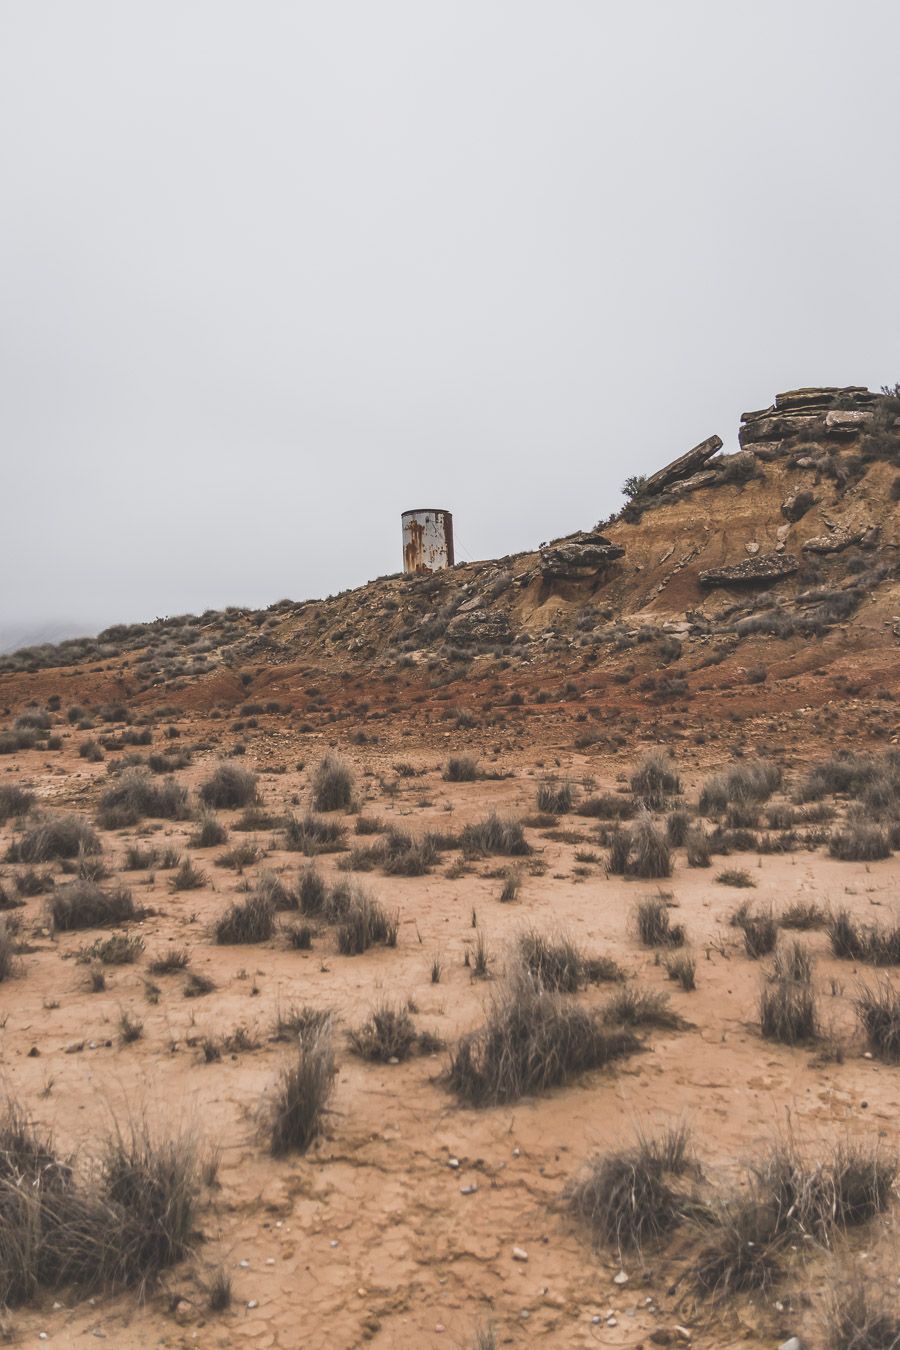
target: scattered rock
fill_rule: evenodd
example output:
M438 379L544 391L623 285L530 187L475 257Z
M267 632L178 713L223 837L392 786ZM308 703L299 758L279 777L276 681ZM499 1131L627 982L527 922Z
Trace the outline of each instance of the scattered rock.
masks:
M520 1247L516 1246L512 1249L513 1259L520 1262L528 1262L528 1255L526 1251Z
M700 573L698 580L704 587L771 584L791 575L799 570L799 561L794 555L773 553L749 558L734 566L710 569Z

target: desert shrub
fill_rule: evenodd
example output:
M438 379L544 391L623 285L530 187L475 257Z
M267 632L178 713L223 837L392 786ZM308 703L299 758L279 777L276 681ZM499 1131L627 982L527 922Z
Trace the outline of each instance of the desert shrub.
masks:
M780 980L809 984L812 980L813 960L809 950L803 943L795 940L777 948L774 955L772 977L776 982Z
M48 915L55 931L68 931L96 927L107 927L125 923L140 917L140 912L135 906L130 892L122 886L107 891L91 881L78 880L56 887L47 903Z
M367 836L384 832L387 827L384 821L380 818L361 815L357 819L355 825L355 833L362 836Z
M266 871L258 877L256 888L257 894L267 900L274 910L279 912L292 911L299 909L299 901L297 893L290 887L275 873Z
M16 964L14 934L8 919L2 918L0 922L0 982L7 980L15 973Z
M16 730L0 732L0 754L13 754L20 751L34 748L38 743L38 736L33 730L21 729Z
M44 818L33 827L13 841L6 856L10 862L42 863L55 860L76 858L80 855L98 855L101 850L100 841L94 830L78 816L70 815Z
M332 753L327 753L314 771L312 782L312 806L315 811L324 812L339 810L349 811L352 807L354 783L352 772L344 761Z
M481 776L479 762L474 756L466 755L450 756L444 768L443 775L444 780L450 782L470 782L475 781Z
M399 923L398 915L389 915L379 902L355 887L349 891L346 899L336 900L340 888L335 888L330 894L325 917L335 917L338 923L337 934L338 950L345 955L359 955L378 942L388 946L396 946Z
M460 845L466 856L475 857L493 854L508 856L524 856L530 854L531 848L527 842L521 822L516 820L503 820L496 813L492 813L482 821L464 826L460 836Z
M848 823L844 828L834 831L829 838L829 853L831 857L844 861L868 861L879 860L889 857L892 851L890 830L878 824L857 820Z
M198 889L206 883L206 875L202 870L194 866L190 859L184 858L169 880L170 889L175 892Z
M637 806L630 797L616 794L606 794L585 799L576 807L578 815L605 820L629 820L636 814Z
M536 794L536 803L538 811L554 815L564 814L571 811L574 803L574 790L570 781L566 780L562 782L552 779L548 779L541 782L538 786Z
M138 959L144 948L143 939L138 936L129 936L125 934L115 934L106 939L98 939L94 942L81 948L76 958L79 962L86 963L97 961L107 965L115 965L132 964Z
M772 913L754 914L746 907L735 918L735 924L742 929L746 954L754 959L771 954L775 949L778 938L778 925Z
M779 925L783 928L803 931L817 929L825 926L828 919L827 911L814 901L796 901L787 907L778 918Z
M348 1032L348 1041L353 1052L363 1058L372 1061L388 1062L392 1060L402 1061L409 1057L416 1045L417 1035L411 1016L406 1008L384 1003L373 1010L369 1018L359 1027Z
M667 994L650 990L643 990L633 984L624 984L612 997L602 1010L603 1021L609 1024L628 1027L649 1026L665 1029L681 1029L687 1024L670 1006Z
M0 1134L0 1299L7 1305L19 1305L42 1291L70 1286L84 1293L96 1288L149 1287L166 1268L186 1255L193 1237L199 1181L198 1156L189 1138L154 1141L145 1128L133 1127L127 1134L117 1130L107 1144L97 1169L79 1180L69 1162L56 1157L51 1138L42 1138L20 1108L8 1101Z
M748 1195L738 1195L720 1200L713 1211L714 1236L699 1251L691 1271L691 1281L701 1295L725 1299L742 1292L768 1289L777 1279L779 1272L779 1256L786 1240L779 1226L777 1211L772 1203L754 1190Z
M504 878L504 883L499 896L500 901L504 903L514 902L518 897L521 886L522 877L521 870L517 867L511 867L506 870Z
M104 757L103 749L100 743L97 739L91 737L86 739L79 745L78 752L79 756L91 762L96 763L103 761Z
M156 849L152 847L144 847L137 845L130 845L126 848L123 866L124 870L133 871L149 870L159 862L159 855Z
M596 1156L588 1161L582 1173L566 1191L568 1208L588 1227L594 1244L610 1246L620 1252L641 1249L648 1243L656 1241L677 1225L685 1215L686 1196L672 1186L672 1179L682 1177L693 1168L688 1155L688 1136L684 1129L674 1129L657 1139L639 1139L635 1147L625 1151Z
M635 798L649 811L661 811L666 809L672 797L677 796L681 792L680 781L671 758L663 752L650 752L644 756L631 776L630 785Z
M781 1230L811 1237L826 1247L835 1233L867 1223L889 1206L898 1169L897 1157L874 1148L840 1142L823 1159L811 1162L801 1156L792 1144L779 1144L753 1170L753 1183L774 1207Z
M34 869L30 869L16 875L15 880L16 889L19 895L25 897L32 897L44 894L52 890L55 884L55 880L51 871L47 870L40 872Z
M857 797L886 769L893 774L897 762L892 758L882 761L872 756L846 753L833 756L813 766L797 789L797 799L801 802L819 801L824 796L838 794Z
M563 995L546 989L525 975L509 981L495 997L483 1026L461 1038L453 1052L445 1082L462 1102L471 1106L485 1106L518 1100L525 1095L558 1086L585 1071L604 1066L640 1048L640 1041L628 1030L606 1028L595 1011L583 1009Z
M117 829L132 826L146 816L184 821L188 816L187 790L171 778L158 782L143 769L134 768L125 771L117 783L103 794L97 816L98 823L104 828Z
M663 961L664 968L669 979L680 984L684 991L690 992L696 989L696 960L692 953L678 953L680 954L665 957Z
M184 947L172 947L151 959L148 965L148 970L155 975L162 975L179 973L186 969L190 962L190 951Z
M402 832L390 828L381 843L372 852L375 859L380 860L387 875L398 876L421 876L427 874L438 858L438 848L433 836L427 833L419 839L415 840Z
M189 1136L155 1141L144 1126L133 1126L126 1132L117 1132L109 1142L102 1164L102 1187L105 1198L121 1213L121 1224L116 1234L113 1285L146 1285L187 1253L193 1240L201 1161Z
M704 831L699 828L694 828L688 832L686 840L686 857L687 865L692 868L704 868L711 865L712 850L710 840Z
M833 953L838 958L865 962L882 966L900 964L900 925L862 925L853 920L846 908L841 908L828 918L827 930Z
M256 804L258 800L257 775L231 762L223 762L201 786L199 790L199 796L204 805L212 809L236 809Z
M754 888L756 884L749 872L744 869L724 869L715 879L717 883L737 888Z
M193 848L208 848L220 846L228 840L228 831L215 815L205 811L198 822L197 828L188 841Z
M690 828L691 818L688 811L681 809L676 809L667 815L666 826L666 840L670 848L685 846Z
M672 867L671 851L663 833L653 822L649 812L644 811L627 831L619 831L611 837L608 864L610 873L646 879L658 879L671 875Z
M302 820L290 815L286 822L284 832L284 848L290 851L301 852L310 857L323 853L341 851L345 848L346 827L338 822L307 814Z
M216 866L227 868L240 872L259 861L265 855L265 851L256 841L244 841L235 845L230 849L216 857Z
M780 787L782 779L781 770L772 761L759 760L742 762L711 778L702 787L699 802L699 810L705 815L718 814L733 804L744 807L765 802Z
M253 894L243 900L231 904L214 925L215 940L219 945L254 943L267 941L273 936L275 927L274 908L266 897Z
M876 1286L860 1270L854 1277L832 1290L824 1318L825 1341L826 1350L900 1350L900 1310L880 1283Z
M520 934L516 946L517 961L536 983L545 989L562 992L575 992L585 983L587 978L584 960L576 944L564 934L549 938L532 929Z
M778 978L763 985L759 998L760 1031L764 1038L790 1045L814 1040L818 1033L816 995L810 983Z
M305 1152L324 1129L324 1119L334 1086L335 1068L331 1025L330 1021L301 1038L296 1057L282 1072L271 1103L269 1135L271 1153L279 1156L291 1151Z
M0 785L0 824L5 823L9 819L25 815L30 810L34 800L32 793L16 785Z
M870 1050L880 1058L890 1063L900 1062L900 996L887 979L882 979L874 988L862 983L859 987L855 1001L856 1014L867 1037Z
M322 914L325 908L328 895L328 888L327 883L314 865L309 864L300 871L297 889L298 903L300 911L307 917L316 917Z
M685 931L682 925L671 926L669 909L662 898L648 897L638 902L635 912L635 922L639 938L642 944L647 947L662 946L674 947L683 945L685 938Z

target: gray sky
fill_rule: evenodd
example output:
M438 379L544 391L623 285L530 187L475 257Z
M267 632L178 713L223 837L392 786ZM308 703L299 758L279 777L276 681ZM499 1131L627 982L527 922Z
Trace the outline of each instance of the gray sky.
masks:
M884 2L619 0L0 0L0 444L4 525L0 537L0 625L73 620L87 625L331 592L401 568L400 510L425 504L452 508L463 557L497 556L591 524L617 506L624 476L653 468L715 431L733 448L740 412L795 384L900 380L900 174L898 170L900 5Z

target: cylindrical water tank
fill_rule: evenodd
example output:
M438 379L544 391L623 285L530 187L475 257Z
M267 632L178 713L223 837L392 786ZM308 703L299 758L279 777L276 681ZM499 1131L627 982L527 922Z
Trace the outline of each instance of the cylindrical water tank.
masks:
M453 526L451 512L442 509L426 508L402 512L404 573L434 572L454 564Z

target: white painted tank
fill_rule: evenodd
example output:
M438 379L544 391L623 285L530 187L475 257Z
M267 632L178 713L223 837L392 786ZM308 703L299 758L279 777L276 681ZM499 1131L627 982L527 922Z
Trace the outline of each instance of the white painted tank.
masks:
M433 507L402 512L404 573L423 573L439 571L454 564L453 526L451 512Z

